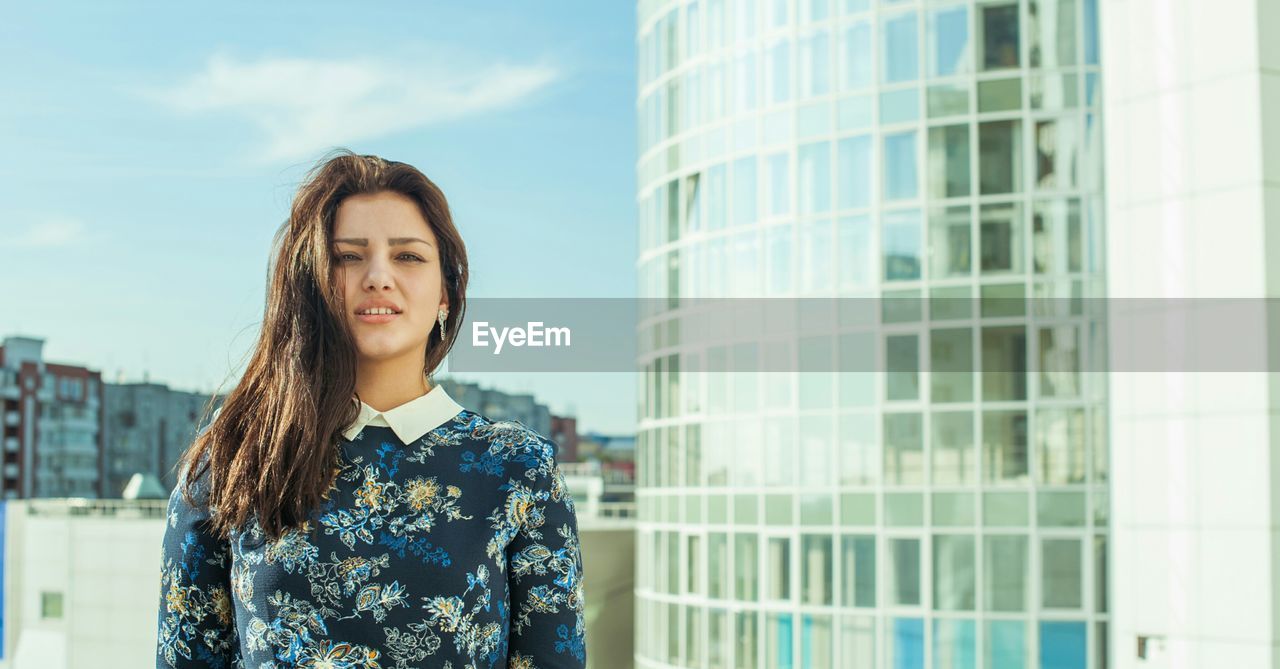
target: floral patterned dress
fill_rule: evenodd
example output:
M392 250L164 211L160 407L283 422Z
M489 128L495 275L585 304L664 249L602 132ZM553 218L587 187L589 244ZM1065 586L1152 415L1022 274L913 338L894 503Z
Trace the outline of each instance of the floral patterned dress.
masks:
M405 443L387 426L366 425L352 441L341 437L334 484L310 519L272 542L253 519L223 542L208 534L208 505L185 503L178 486L170 497L165 535L156 667L382 669L434 668L453 669L541 669L585 667L583 574L574 504L555 461L556 444L516 421L495 422L466 409L412 443Z

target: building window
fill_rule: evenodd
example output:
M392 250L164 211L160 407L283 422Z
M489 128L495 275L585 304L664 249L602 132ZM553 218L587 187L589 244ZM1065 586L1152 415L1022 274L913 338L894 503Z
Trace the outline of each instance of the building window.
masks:
M1018 4L1012 3L1004 5L986 6L981 9L982 14L980 27L983 33L981 41L982 51L982 66L984 70L992 70L1018 67L1020 63L1019 52Z
M1087 654L1086 624L1082 622L1066 621L1045 621L1040 623L1040 659L1042 667L1060 667L1064 668L1085 667Z
M830 144L825 142L802 145L799 150L798 196L800 212L804 214L827 212L831 205L830 181L831 165L829 150Z
M1062 118L1037 122L1035 126L1036 160L1036 188L1044 190L1067 190L1075 188L1078 183L1079 158L1081 141L1078 121L1072 118Z
M933 329L930 340L931 382L931 398L936 403L971 401L973 396L973 333L969 328ZM964 443L971 443L970 439Z
M914 121L919 118L920 104L920 88L910 88L884 92L880 96L880 119L881 125L887 125Z
M919 68L917 40L918 28L916 14L908 13L886 18L883 24L882 83L896 83L917 80Z
M728 659L725 647L731 637L729 626L730 619L728 611L711 608L708 612L708 659L712 668L728 667Z
M829 64L830 40L828 31L819 31L801 38L800 45L800 68L799 75L800 97L806 97L825 95L830 91L830 83L831 77Z
M886 646L887 666L904 669L924 669L924 620L917 618L893 618L885 622L888 624Z
M933 479L934 484L959 485L971 484L975 479L974 428L973 415L967 411L934 413L932 424L932 443Z
M842 605L848 607L874 607L876 603L876 562L875 537L867 535L842 536L842 568L843 572Z
M948 76L967 71L969 54L968 7L961 5L931 11L928 18L927 33L927 57L928 75L932 77Z
M802 560L801 564L802 572L801 585L802 589L801 598L804 603L829 606L833 600L833 538L828 535L803 535L801 539Z
M768 559L767 572L767 598L773 601L789 601L791 597L790 579L791 571L790 540L786 537L769 537L767 544Z
M729 555L727 535L723 533L709 533L708 538L708 594L710 598L721 599L728 598L730 585Z
M752 669L758 666L757 635L757 620L755 611L746 610L736 613L736 633L737 645L736 654L737 666Z
M922 251L920 214L918 210L888 212L883 215L882 239L884 279L888 281L907 280L918 280L921 276Z
M917 413L890 413L883 416L884 468L884 482L890 485L917 485L924 483L924 455L922 431L922 416Z
M904 334L885 337L885 346L887 362L886 379L886 399L890 401L918 399L919 393L920 367L918 335L913 334Z
M63 594L60 592L41 592L41 619L61 619L63 616Z
M1076 46L1077 38L1076 3L1072 0L1032 0L1028 4L1029 24L1034 27L1028 33L1030 67L1068 67L1075 65L1077 60Z
M988 411L983 414L984 456L984 482L989 483L1025 483L1028 478L1027 429L1027 416L1025 411Z
M916 539L901 539L888 539L889 558L886 562L886 575L890 597L889 604L897 606L919 606L921 602L920 589L920 556L920 541Z
M791 84L792 80L791 73L790 41L780 40L769 47L769 56L766 67L766 74L768 78L769 102L773 104L784 104L792 99Z
M947 666L954 667L976 667L976 624L974 620L962 619L934 619L933 624L933 644L934 666L939 667Z
M958 125L935 127L929 130L928 163L928 194L934 198L942 198L968 196L971 191L969 126L962 124Z
M1027 622L1018 620L993 620L986 623L987 631L985 649L986 667L1020 667L1025 665L1027 626Z
M990 611L1007 612L1025 611L1027 607L1029 572L1028 540L1026 536L1018 535L993 535L985 537L984 555L985 581L985 608Z
M736 160L733 165L733 220L735 224L740 225L755 223L757 215L757 178L756 163L754 157L749 157Z
M916 157L916 139L914 131L887 135L884 139L883 173L884 183L883 193L886 200L896 200L916 198L918 181Z
M735 599L742 601L755 601L759 598L757 592L758 576L758 537L750 534L737 534L735 538Z
M859 21L845 28L842 36L840 64L841 68L840 81L842 90L854 90L864 88L871 84L871 34L870 25L864 21Z
M976 573L975 551L976 545L974 537L970 535L935 535L933 542L933 604L935 610L974 610L976 597L975 591ZM973 633L971 629L967 635L971 638Z
M1015 120L1005 120L979 124L980 186L981 195L1017 192L1022 189L1021 168L1021 150L1020 123Z
M791 614L770 612L765 615L765 626L764 633L766 666L790 667L793 654L793 620Z
M1042 544L1042 607L1047 608L1080 609L1082 605L1083 562L1080 539L1043 539Z
M873 174L871 172L872 147L869 136L862 135L840 140L837 149L838 205L841 209L866 207L870 205Z
M1015 273L1020 274L1024 272L1023 233L1022 207L1017 203L1000 203L983 206L980 211L979 243L980 271L985 274Z

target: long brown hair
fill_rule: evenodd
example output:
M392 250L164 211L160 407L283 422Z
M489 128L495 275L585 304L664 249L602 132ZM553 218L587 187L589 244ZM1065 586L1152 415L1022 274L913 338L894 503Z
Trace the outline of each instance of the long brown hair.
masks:
M278 539L286 530L303 522L321 503L332 478L340 432L356 418L360 407L353 399L356 365L355 342L345 317L344 295L333 279L333 242L335 214L340 203L349 196L391 191L415 201L438 241L444 288L451 309L442 341L431 335L423 363L427 374L439 365L456 340L463 320L468 271L465 247L453 223L445 195L422 172L408 164L339 149L329 153L308 172L293 201L290 215L274 236L264 317L259 338L245 373L208 426L194 441L176 466L187 473L183 493L189 503L209 504L213 530L224 539L255 515L268 538ZM207 474L198 496L194 484Z

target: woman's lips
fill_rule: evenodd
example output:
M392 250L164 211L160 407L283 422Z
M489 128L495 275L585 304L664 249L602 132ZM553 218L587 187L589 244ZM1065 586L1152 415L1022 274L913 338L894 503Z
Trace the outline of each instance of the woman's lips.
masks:
M362 322L373 324L381 324L390 322L398 317L401 314L357 314L357 319Z

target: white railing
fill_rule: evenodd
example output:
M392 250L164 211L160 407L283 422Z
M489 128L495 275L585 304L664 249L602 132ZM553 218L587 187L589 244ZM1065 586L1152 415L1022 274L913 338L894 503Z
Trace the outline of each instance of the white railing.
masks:
M168 500L153 499L141 500L72 498L52 498L46 499L34 498L20 501L27 507L27 515L44 516L77 516L162 518L166 516Z
M601 468L597 462L569 462L557 463L558 467L565 476L595 476L601 474Z
M600 463L592 461L585 462L574 462L558 463L558 467L565 476L580 476L601 477L608 484L621 484L630 485L634 484L634 477L624 470L603 468Z
M595 504L596 516L602 518L631 519L635 518L636 514L636 505L632 502L600 502Z
M604 479L607 484L624 485L635 485L634 477L627 472L622 470L605 470L603 473Z
M152 499L144 500L67 498L36 498L19 501L27 507L27 515L44 516L78 516L163 518L167 511L167 500ZM598 518L621 519L634 519L636 515L636 504L632 502L597 502L593 504L580 504L579 509L592 511L592 516Z

